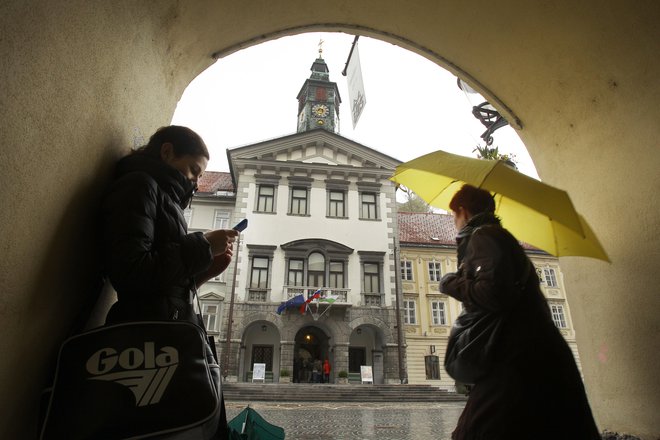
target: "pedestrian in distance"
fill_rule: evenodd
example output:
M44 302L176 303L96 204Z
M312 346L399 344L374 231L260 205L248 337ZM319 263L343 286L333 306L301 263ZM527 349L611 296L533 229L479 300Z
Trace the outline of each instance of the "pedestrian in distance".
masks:
M329 383L330 374L331 370L331 367L328 359L326 358L324 361L322 368L323 370L323 382L325 383Z

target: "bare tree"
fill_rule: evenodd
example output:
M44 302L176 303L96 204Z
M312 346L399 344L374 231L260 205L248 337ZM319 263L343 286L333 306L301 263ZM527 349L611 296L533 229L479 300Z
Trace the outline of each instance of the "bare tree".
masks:
M409 189L402 186L398 189L400 189L404 192L405 198L404 202L397 203L397 207L399 212L412 212L429 213L434 211L425 201L420 198L413 192Z

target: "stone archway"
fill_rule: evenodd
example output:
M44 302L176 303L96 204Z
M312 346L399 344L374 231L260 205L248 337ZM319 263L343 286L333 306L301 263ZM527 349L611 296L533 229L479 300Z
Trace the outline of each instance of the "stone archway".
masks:
M441 58L483 83L521 118L524 128L520 133L543 179L566 188L594 227L613 261L612 265L577 259L563 260L587 388L600 427L655 439L660 432L657 410L660 390L656 376L660 353L656 349L658 300L655 275L660 237L654 232L660 221L657 192L660 182L657 140L660 136L657 78L660 71L657 19L660 6L655 0L640 0L633 8L624 0L613 0L604 8L599 1L535 3L522 8L518 2L468 5L458 0L421 0L412 5L394 0L356 2L348 0L319 4L311 11L304 0L264 3L257 9L230 1L142 2L100 8L80 2L73 6L54 1L45 8L33 1L7 0L0 18L0 51L3 55L1 98L5 169L2 178L4 215L2 302L2 407L10 409L0 428L7 438L33 438L40 391L47 383L54 355L77 314L98 289L95 232L90 213L111 174L114 161L170 119L180 95L191 80L212 63L214 51L226 54L268 39L309 30L352 31L399 44L438 62ZM628 319L633 307L635 320Z
M332 354L330 349L329 338L321 328L312 324L301 328L296 334L295 339L293 366L293 378L294 382L303 383L320 383L322 380L322 371L321 367L324 360L327 359L332 363Z

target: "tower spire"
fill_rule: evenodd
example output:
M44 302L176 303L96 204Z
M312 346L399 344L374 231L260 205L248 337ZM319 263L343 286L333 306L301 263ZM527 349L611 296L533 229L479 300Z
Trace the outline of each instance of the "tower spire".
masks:
M339 130L339 106L341 102L337 85L335 82L330 81L328 66L322 57L324 40L319 38L318 47L318 56L312 64L310 77L306 80L297 96L298 102L298 115L297 132L303 132L320 128L335 133Z

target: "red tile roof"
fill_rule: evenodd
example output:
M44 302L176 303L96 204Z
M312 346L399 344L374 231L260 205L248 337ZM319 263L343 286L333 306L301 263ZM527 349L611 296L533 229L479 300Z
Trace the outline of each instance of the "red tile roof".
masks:
M198 183L198 192L203 193L214 193L218 191L234 191L234 189L230 172L222 172L208 171L203 174Z
M455 238L457 233L454 223L453 216L448 214L424 213L398 212L399 240L402 243L426 245L456 246Z
M399 240L402 245L418 245L427 246L431 245L447 247L448 246L455 247L456 243L455 238L457 234L452 214L398 212ZM538 249L524 242L519 242L525 250L530 251L543 252Z

